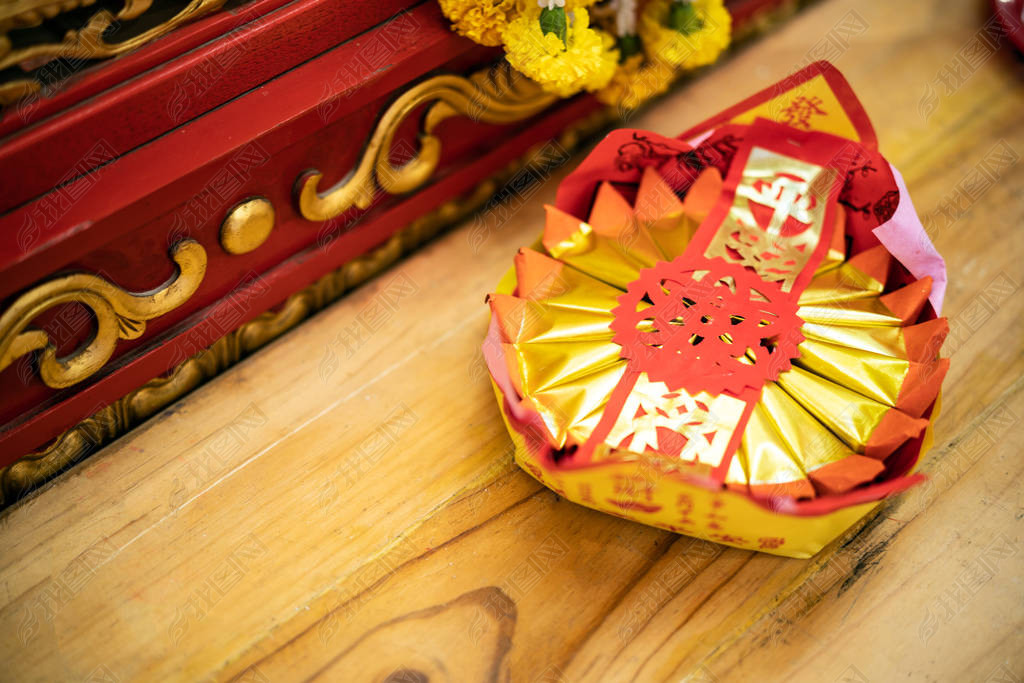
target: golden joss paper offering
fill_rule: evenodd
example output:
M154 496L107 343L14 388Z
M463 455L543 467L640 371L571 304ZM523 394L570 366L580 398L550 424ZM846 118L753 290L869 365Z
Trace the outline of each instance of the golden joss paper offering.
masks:
M929 426L948 362L937 355L948 328L939 313L945 285L945 265L926 237L899 175L878 152L875 133L847 84L831 65L820 62L673 139L638 130L615 130L562 182L539 243L516 254L513 268L488 299L493 317L484 352L520 465L550 488L572 501L637 521L726 544L800 558L812 555L890 495L921 479L912 473L929 439Z

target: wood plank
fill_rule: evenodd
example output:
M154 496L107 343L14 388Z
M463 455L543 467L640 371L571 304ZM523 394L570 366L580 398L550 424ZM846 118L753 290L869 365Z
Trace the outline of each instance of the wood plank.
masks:
M953 330L946 352L953 357L933 448L923 468L930 482L900 496L811 561L791 560L717 546L613 518L560 500L517 469L477 352L488 321L482 298L509 265L516 247L533 241L563 168L525 197L468 223L198 391L0 517L0 652L8 677L19 680L83 678L97 672L126 679L371 680L438 680L746 680L1019 679L1024 673L1021 459L1017 455L1024 404L1024 307L1023 163L1013 165L948 225L939 210L997 143L1024 151L1024 88L1010 54L993 55L950 96L933 80L986 19L972 7L942 3L833 2L817 4L785 27L654 106L630 123L670 135L801 66L814 46L854 10L867 24L835 60L868 107L887 157L899 168L951 271L946 307ZM925 118L919 108L929 83L938 90L937 108ZM359 339L351 334L362 321L374 330Z

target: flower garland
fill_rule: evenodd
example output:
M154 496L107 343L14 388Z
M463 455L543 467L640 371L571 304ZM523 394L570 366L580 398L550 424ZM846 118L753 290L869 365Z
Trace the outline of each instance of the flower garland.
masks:
M721 0L626 0L528 0L439 0L440 7L456 32L485 46L504 46L508 63L549 92L566 98L584 90L595 93L600 101L629 110L664 92L682 72L712 63L729 44L732 21Z
M602 31L590 28L588 12L582 8L574 9L569 21L561 22L555 18L552 30L541 17L543 10L531 8L523 12L509 24L503 34L507 59L511 65L525 75L541 84L546 90L562 97L568 97L582 90L594 91L604 87L612 78L616 70L619 54L610 35ZM550 10L555 17L566 17L565 11Z
M722 51L728 46L731 28L731 17L722 5L721 0L695 0L685 3L674 2L670 0L650 0L641 12L639 33L649 57L683 69L694 69L714 62Z
M480 44L488 46L497 46L502 44L502 31L517 14L519 10L518 0L496 0L481 2L475 2L467 0L439 0L441 10L452 23L453 29L458 33Z

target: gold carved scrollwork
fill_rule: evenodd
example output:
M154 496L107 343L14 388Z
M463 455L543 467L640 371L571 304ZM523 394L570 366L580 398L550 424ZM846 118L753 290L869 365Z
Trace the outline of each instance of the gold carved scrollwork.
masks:
M113 354L118 339L136 339L145 331L145 322L167 313L187 301L196 290L205 275L207 259L205 249L195 240L185 240L172 247L171 254L180 272L163 286L150 292L137 294L126 291L97 275L78 273L56 278L35 287L18 297L0 317L0 371L23 355L40 349L39 372L44 383L53 388L68 387L88 377L102 367ZM96 321L96 331L89 341L67 357L57 358L55 347L45 331L29 327L30 323L42 313L59 305L76 301L91 309Z
M368 208L378 188L390 194L410 192L425 184L436 169L441 153L441 140L433 133L439 124L450 117L459 116L490 124L505 124L524 120L540 112L555 102L557 98L545 92L535 83L504 63L474 73L469 76L443 75L432 77L408 89L390 105L381 117L356 167L344 180L321 194L318 187L323 174L317 172L300 177L298 203L302 217L314 221L325 221L340 215L352 207ZM433 102L424 115L419 135L419 149L415 156L400 166L393 166L389 158L396 133L403 121L418 107Z
M76 9L94 4L95 0L7 0L0 3L0 71L19 64L29 69L41 66L54 59L85 60L108 58L128 52L170 32L179 26L221 8L227 0L192 0L169 19L120 42L108 43L103 34L119 22L136 19L149 10L153 0L123 0L123 7L115 13L105 9L97 10L79 30L69 30L60 42L30 44L15 48L8 34L10 30L34 27L46 20ZM0 106L5 106L40 90L40 83L30 79L19 79L0 84Z

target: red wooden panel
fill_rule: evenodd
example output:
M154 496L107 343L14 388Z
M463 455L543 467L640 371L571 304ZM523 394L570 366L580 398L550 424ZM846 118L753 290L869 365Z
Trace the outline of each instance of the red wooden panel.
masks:
M37 101L39 111L27 112L36 125L17 131L23 112L13 107L0 122L0 135L9 135L0 142L0 212L7 211L102 163L108 154L118 156L251 89L400 12L410 0L384 0L373 3L352 3L329 0L302 0L274 9L282 0L265 0L240 7L232 13L216 14L173 33L134 53L84 72L63 97ZM423 21L440 15L435 3L424 12L399 14L393 21ZM41 121L41 113L68 106L74 101L81 101L53 119ZM96 141L104 142L104 153L90 154ZM83 93L95 94L106 89L99 98L84 99ZM38 154L44 145L49 154Z
M323 129L371 101L389 95L416 74L440 67L465 52L487 55L494 53L455 36L438 20L426 21L436 10L435 4L418 7L422 24L414 36L407 36L390 54L387 66L368 74L350 70L372 38L372 33L361 36L184 126L86 175L41 199L0 217L0 297L5 297L113 239L123 235L193 196L209 174L202 169L226 163L232 155L256 139L270 156L310 135L320 135L329 145L313 145L307 165L336 170L335 151L361 147L364 140L324 138ZM96 155L104 155L104 142L90 139ZM348 168L338 170L339 178Z
M324 169L330 177L342 178L361 156L360 143L369 137L389 97L383 96L364 104L361 108L311 135L277 147L266 143L267 135L242 145L230 155L195 172L179 199L181 203L66 264L67 269L96 273L130 291L146 291L174 276L174 267L167 255L170 246L184 238L194 238L207 248L209 263L203 284L186 305L149 323L144 337L118 342L117 355L132 353L135 348L152 343L152 339L190 313L234 290L240 281L266 269L325 236L324 225L303 220L292 209L292 190L296 179L312 166ZM218 236L221 219L233 205L253 195L265 196L274 203L279 221L296 220L299 227L274 230L260 249L245 255L228 255L220 249ZM446 167L468 163L491 146L493 136L510 134L528 124L498 127L465 120L449 120L437 130L445 141L439 178ZM0 399L0 425L57 394L28 370L26 358L0 374L0 379L17 377L22 385L16 395ZM50 333L62 352L69 353L87 338L91 326L76 308L55 309L35 323ZM406 199L381 193L369 212L355 209L331 224L334 232L360 227L366 217ZM418 117L410 116L405 138L397 140L398 145L410 150L417 146ZM445 67L457 72L470 68L461 57ZM92 234L103 236L98 223ZM82 388L78 385L63 393L69 394Z
M42 120L102 91L172 59L185 52L239 27L243 16L250 14L262 15L288 2L288 0L252 0L242 9L218 12L186 25L130 53L92 65L51 86L46 92L0 112L0 138L4 138L15 131ZM55 65L54 70L58 74L60 65Z
M560 130L599 107L591 98L577 98L540 117L517 134L501 138L501 143L476 157L475 162L441 177L426 190L409 196L406 200L370 214L358 226L323 247L315 243L235 291L230 298L193 314L165 332L158 345L147 345L107 366L95 378L96 382L75 392L67 391L45 409L5 426L0 433L0 466L8 464L68 426L77 422L210 344L226 332L221 321L227 317L237 326L280 302L290 294L308 285L325 273L380 244L395 232L450 198L468 192L483 178L496 172L535 143L554 137ZM314 225L293 217L277 225L276 232L304 231L317 232ZM243 306L243 315L235 315L239 305Z

